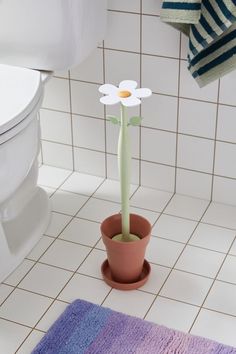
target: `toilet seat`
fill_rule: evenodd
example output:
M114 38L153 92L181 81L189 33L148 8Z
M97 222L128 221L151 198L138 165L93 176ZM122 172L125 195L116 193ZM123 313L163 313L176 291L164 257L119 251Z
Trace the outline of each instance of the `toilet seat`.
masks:
M0 144L11 138L21 130L30 119L34 117L33 111L37 109L41 102L43 91L43 86L41 80L41 72L29 69L0 64Z

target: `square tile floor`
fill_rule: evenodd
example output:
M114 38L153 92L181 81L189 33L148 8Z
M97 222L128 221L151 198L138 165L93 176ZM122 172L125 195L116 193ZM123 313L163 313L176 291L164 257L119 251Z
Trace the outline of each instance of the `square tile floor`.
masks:
M152 266L152 271L149 282L138 290L123 292L111 288L104 283L100 271L100 265L106 257L105 249L101 241L99 225L103 218L120 210L119 191L119 184L114 181L64 170L43 165L40 169L39 183L47 192L52 202L52 216L50 224L39 242L22 263L0 286L0 353L9 354L29 354L40 339L69 303L78 298L84 299L116 310L183 331L210 338L236 347L236 221L236 207L213 203L203 200L132 185L131 192L131 210L148 218L153 225L152 237L146 255Z

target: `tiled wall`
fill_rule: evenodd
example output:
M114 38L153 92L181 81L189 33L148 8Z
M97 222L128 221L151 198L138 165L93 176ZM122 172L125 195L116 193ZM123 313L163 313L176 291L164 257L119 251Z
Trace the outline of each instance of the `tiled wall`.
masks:
M115 106L107 109L99 103L98 87L105 82L117 84L124 79L135 79L141 87L150 87L154 93L152 97L143 101L142 107L131 109L129 114L140 113L144 118L142 128L131 128L132 142L132 181L160 189L173 191L207 199L212 198L223 203L236 204L236 71L200 90L186 69L186 53L187 43L186 38L167 25L162 23L159 18L160 8L160 0L109 0L108 33L103 45L94 51L92 55L83 64L67 73L56 73L54 78L47 84L41 117L42 133L42 158L44 163L51 165L93 174L117 178L117 166L116 155L118 128L104 120L104 114L116 112L119 107Z

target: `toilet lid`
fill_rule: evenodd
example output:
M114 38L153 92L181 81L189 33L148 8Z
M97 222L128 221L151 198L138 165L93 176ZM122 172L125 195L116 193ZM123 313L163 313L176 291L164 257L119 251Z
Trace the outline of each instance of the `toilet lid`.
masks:
M39 100L42 94L42 90L41 75L39 71L18 67L11 66L0 64L0 135L4 133L15 126L27 117Z

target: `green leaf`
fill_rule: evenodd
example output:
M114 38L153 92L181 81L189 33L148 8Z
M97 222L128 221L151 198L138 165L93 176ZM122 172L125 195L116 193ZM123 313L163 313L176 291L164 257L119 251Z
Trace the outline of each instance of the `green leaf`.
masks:
M131 117L129 121L129 125L136 126L140 125L142 120L142 117L136 116L132 117Z
M117 125L118 124L120 124L120 121L118 117L110 115L108 115L107 118L108 120L109 118L110 122Z

